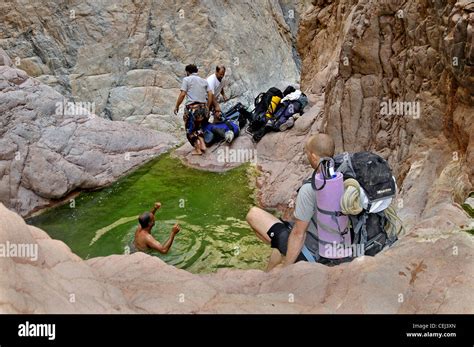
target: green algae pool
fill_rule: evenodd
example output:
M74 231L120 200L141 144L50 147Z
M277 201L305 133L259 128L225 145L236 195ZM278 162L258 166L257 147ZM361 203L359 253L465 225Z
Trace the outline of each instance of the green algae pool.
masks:
M44 230L53 238L64 241L75 253L85 259L101 256L126 253L138 224L137 217L143 212L151 209L155 201L161 201L162 207L156 214L156 224L152 231L153 236L163 243L167 240L172 226L177 221L182 227L167 255L156 252L149 253L174 266L196 273L214 272L219 268L264 269L269 255L270 249L257 239L245 221L245 214L253 203L253 190L249 185L248 166L242 166L225 173L215 173L200 171L186 167L177 159L171 158L168 153L148 163L110 186L98 191L80 193L74 200L74 204L65 204L51 209L37 216L30 218L27 222Z

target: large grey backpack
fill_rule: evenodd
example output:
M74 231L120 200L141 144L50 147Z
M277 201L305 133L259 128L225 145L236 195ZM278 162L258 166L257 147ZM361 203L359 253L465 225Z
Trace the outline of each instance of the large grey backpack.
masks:
M366 255L373 256L382 250L385 246L389 246L394 243L397 239L396 235L389 236L385 230L385 226L388 221L384 211L373 213L369 213L370 207L373 203L386 199L390 199L394 197L396 193L396 188L391 169L386 161L376 154L369 152L365 152L349 153L345 152L334 156L335 165L335 169L343 174L344 179L352 178L358 181L360 185L364 190L369 201L369 206L359 214L354 216L349 216L352 226L352 236L353 244L362 245L357 249L363 249Z

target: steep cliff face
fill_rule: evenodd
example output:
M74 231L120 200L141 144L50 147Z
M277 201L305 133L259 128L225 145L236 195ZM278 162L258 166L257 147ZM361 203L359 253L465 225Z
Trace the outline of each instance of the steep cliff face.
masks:
M473 115L474 111L474 4L470 1L406 1L392 0L378 1L362 0L355 3L343 0L333 1L318 0L302 16L298 44L302 60L302 87L309 92L324 95L322 129L334 136L338 151L374 150L389 160L395 172L401 191L400 210L408 222L439 213L434 205L444 199L462 202L472 188L474 169ZM448 190L452 192L451 196L440 192ZM443 198L433 197L442 193Z
M11 0L0 3L1 22L0 45L18 66L32 76L53 87L64 96L76 101L95 102L95 114L115 120L126 120L173 133L181 126L180 117L175 117L172 112L186 64L195 63L201 68L200 75L205 77L214 72L216 63L225 64L230 84L227 93L232 98L251 99L259 92L282 80L297 82L299 78L299 61L295 47L299 16L306 1L217 1L213 0L177 2L170 0L161 1L153 0L54 1L28 2Z

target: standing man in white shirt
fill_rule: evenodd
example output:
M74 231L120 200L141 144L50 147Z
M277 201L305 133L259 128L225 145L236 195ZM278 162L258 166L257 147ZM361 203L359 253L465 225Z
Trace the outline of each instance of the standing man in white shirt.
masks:
M228 99L224 92L225 81L223 80L226 72L226 68L222 65L218 65L216 68L216 72L208 77L207 80L208 84L213 95L213 101L211 107L211 112L212 110L216 119L220 120L221 110L220 106L218 102L218 95L222 95L223 100L225 103Z

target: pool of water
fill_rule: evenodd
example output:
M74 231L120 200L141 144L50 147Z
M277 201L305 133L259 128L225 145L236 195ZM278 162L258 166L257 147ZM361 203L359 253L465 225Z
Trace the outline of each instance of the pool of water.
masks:
M137 217L143 212L151 209L155 201L160 201L163 207L156 213L156 223L152 233L155 238L163 243L167 240L172 226L176 222L180 223L182 229L175 239L169 253L165 255L155 252L150 253L175 266L195 273L212 272L219 268L264 269L271 249L257 239L245 221L246 212L253 203L253 190L250 186L248 176L249 166L243 166L225 173L215 173L200 171L186 167L177 159L172 158L167 154L146 164L110 186L98 191L82 193L70 203L53 208L26 221L44 230L53 238L64 241L75 253L85 259L93 257L126 253L138 224Z

